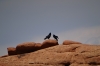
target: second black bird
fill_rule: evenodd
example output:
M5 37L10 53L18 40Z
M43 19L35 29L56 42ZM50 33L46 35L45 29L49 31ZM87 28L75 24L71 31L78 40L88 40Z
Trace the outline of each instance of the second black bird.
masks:
M56 39L58 41L59 38L57 38L59 37L53 34L54 39Z

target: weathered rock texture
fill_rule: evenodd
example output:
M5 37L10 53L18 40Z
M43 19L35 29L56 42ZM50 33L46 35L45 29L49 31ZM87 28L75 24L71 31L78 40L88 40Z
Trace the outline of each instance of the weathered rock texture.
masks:
M63 43L63 45L75 44L82 44L82 43L74 41L69 40L65 40Z
M79 44L71 44L67 45L58 45L51 47L39 50L34 52L23 54L15 55L6 57L0 58L0 66L100 66L100 45L95 45Z

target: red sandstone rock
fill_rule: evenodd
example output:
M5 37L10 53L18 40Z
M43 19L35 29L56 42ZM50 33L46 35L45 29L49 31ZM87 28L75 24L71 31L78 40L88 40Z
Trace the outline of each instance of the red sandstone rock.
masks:
M43 49L33 52L26 54L28 53L24 54L16 55L6 57L0 58L0 66L100 66L100 45L94 45L78 44L71 44L69 45L59 45Z
M27 53L36 51L41 49L41 45L43 44L40 43L28 42L27 42L20 44L16 46L16 50L18 54Z
M19 43L16 47L16 50L19 54L32 52L36 50L34 50L35 44L34 42L25 42L20 44Z
M34 49L36 50L40 50L41 49L41 45L43 44L39 43L36 43Z
M17 45L16 48L11 47L6 49L8 49L8 55L13 55L27 53L32 52L45 48L53 46L58 45L58 42L55 40L47 40L42 43L44 44L32 42L25 42Z
M57 45L59 45L57 41L55 40L54 40L48 39L50 40L46 40L42 43L41 48L45 48Z
M9 47L8 49L7 47L8 53L8 55L16 55L17 54L16 50L17 49L13 47Z
M63 45L75 44L82 44L82 43L74 41L69 40L65 40L63 43Z

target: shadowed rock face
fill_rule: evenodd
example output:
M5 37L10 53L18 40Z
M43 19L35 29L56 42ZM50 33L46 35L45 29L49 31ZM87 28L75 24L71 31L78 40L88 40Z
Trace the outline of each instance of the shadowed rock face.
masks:
M27 53L32 52L42 49L53 46L58 45L58 42L55 40L48 39L50 40L46 40L41 44L42 43L29 42L25 42L17 45L16 48L12 47L7 48L8 50L8 55L13 55Z
M18 53L19 54L31 52L36 50L34 50L35 46L35 43L33 42L26 42L24 43L19 44L16 46L16 50Z
M35 44L34 48L35 46L34 51L40 50L41 49L41 45L43 44L40 43L35 43Z
M51 47L39 50L34 52L23 54L9 56L0 58L0 66L100 66L100 45L94 45L78 44L70 44L68 45L58 45Z
M82 44L82 43L70 40L65 40L64 42L63 40L63 45L75 44Z
M9 47L8 49L7 47L8 53L8 55L16 55L17 54L16 50L17 49L13 47Z

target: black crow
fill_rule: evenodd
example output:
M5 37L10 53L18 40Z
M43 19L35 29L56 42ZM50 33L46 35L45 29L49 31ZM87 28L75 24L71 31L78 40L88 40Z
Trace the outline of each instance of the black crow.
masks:
M45 39L49 39L51 36L51 31L44 39L45 41Z
M59 38L57 38L59 37L53 34L53 38L57 40L57 42Z

